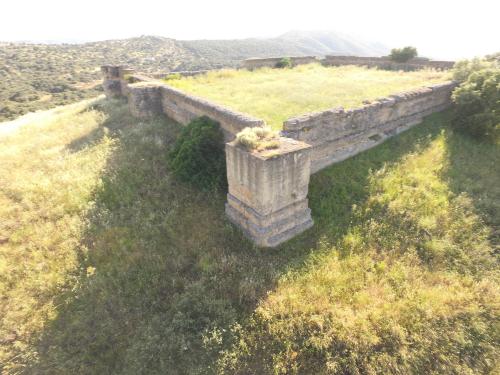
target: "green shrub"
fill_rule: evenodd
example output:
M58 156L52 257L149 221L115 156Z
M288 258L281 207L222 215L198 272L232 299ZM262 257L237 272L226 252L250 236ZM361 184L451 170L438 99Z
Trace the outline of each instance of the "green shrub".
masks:
M280 61L276 63L275 67L278 68L289 68L293 66L291 58L287 57L285 57L280 60Z
M133 76L129 74L125 74L123 78L126 82L131 83L135 83L136 81L136 80Z
M457 63L454 74L455 77L461 80L460 86L453 91L453 100L456 104L454 116L452 124L455 128L468 134L476 138L490 141L496 143L500 138L500 67L493 63L477 60L473 60L469 62L463 62Z
M417 56L417 50L415 47L407 46L408 47L400 48L402 49L396 48L392 49L390 55L389 54L390 59L396 62L399 62L404 63Z
M192 120L183 130L182 133L176 142L173 148L168 155L168 164L174 175L183 181L187 182L205 190L220 189L225 189L227 184L224 145L224 137L222 132L218 123L205 116Z

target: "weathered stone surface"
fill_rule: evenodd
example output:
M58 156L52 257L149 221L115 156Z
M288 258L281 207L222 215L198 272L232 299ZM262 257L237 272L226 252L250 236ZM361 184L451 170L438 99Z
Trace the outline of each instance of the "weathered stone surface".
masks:
M106 97L116 97L121 96L121 86L120 77L119 66L101 66L101 70L103 77L103 87Z
M287 138L280 138L280 148L266 151L248 151L234 141L226 144L226 155L228 186L228 201L226 205L226 213L231 221L243 229L244 233L259 246L266 247L276 246L313 225L307 202L307 198L310 170L310 145Z
M101 67L101 71L103 75L103 87L106 97L114 97L127 96L128 92L128 77L134 73L133 69L122 66L112 66L109 65Z
M109 79L103 81L103 89L106 97L110 98L122 96L121 91L121 83L119 79Z
M285 121L283 135L305 142L313 146L311 158L311 169L313 173L331 164L345 159L380 143L389 137L402 131L420 122L422 118L432 113L440 111L451 105L451 93L457 84L453 82L448 82L392 95L386 98L380 98L361 107L349 110L338 108L304 115Z
M160 89L161 83L152 81L154 82L143 82L131 84L128 85L128 102L130 111L133 116L140 118L150 118L162 114L161 93Z
M121 88L121 92L122 96L128 96L129 90L128 85L133 82L137 82L132 77L135 72L133 69L125 67L120 67L119 71L119 75Z
M162 112L166 115L178 122L185 125L195 118L202 116L207 116L220 123L227 142L234 139L236 134L245 128L265 125L264 121L194 96L171 87L163 82L141 74L135 73L133 69L119 66L103 66L101 69L103 73L103 86L107 97L125 96L129 98L129 104L132 114L138 117L150 117ZM191 72L196 75L202 72ZM186 71L183 75L189 75ZM158 99L160 104L158 108Z

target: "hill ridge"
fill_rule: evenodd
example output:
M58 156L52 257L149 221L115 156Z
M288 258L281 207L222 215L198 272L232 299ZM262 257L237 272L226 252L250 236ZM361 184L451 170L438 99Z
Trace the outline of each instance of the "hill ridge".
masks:
M223 40L181 40L155 35L145 35L124 39L114 39L74 44L70 43L57 44L0 42L0 121L13 119L28 112L70 103L101 94L99 66L106 64L128 65L145 72L213 69L238 66L241 60L252 57L322 55L329 54L382 54L384 50L360 40L334 32L289 32L273 38L254 38Z

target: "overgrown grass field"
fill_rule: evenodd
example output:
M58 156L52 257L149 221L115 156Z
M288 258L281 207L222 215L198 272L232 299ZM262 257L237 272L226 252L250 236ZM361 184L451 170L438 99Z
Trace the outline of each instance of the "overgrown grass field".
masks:
M202 75L167 80L168 84L189 93L205 98L233 109L262 119L275 129L281 129L284 121L292 117L307 113L340 106L351 108L362 105L364 100L371 100L399 92L447 80L449 73L431 70L423 70L412 72L387 71L354 66L332 67L325 67L319 64L307 64L288 69L261 68L253 71L243 70L225 70L210 72Z
M480 143L449 130L449 113L432 115L422 124L370 150L312 176L309 196L315 227L276 249L256 249L225 219L223 192L204 193L175 180L167 167L166 156L179 132L179 126L164 119L133 121L124 102L96 100L63 108L52 116L0 139L0 374L368 374L381 373L404 374L484 374L498 372L499 312L498 253L500 218L500 151L497 146Z

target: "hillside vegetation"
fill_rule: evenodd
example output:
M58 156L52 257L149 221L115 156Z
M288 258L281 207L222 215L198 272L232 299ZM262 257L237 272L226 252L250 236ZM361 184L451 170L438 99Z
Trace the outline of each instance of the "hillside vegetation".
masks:
M201 75L176 79L169 79L167 83L182 90L262 119L275 129L281 129L284 121L290 118L311 112L330 109L336 107L352 108L362 105L364 100L372 100L392 94L447 80L451 77L447 72L431 70L423 70L411 72L387 71L354 66L326 67L319 64L309 64L295 67L291 69L282 69L262 68L254 71L240 70L220 70Z
M119 40L112 40L79 44L52 44L0 43L0 121L15 118L30 111L61 105L96 96L101 90L99 83L101 79L99 67L106 64L128 65L144 72L162 72L178 70L195 70L237 66L241 60L250 57L263 57L287 55L320 55L328 53L338 53L364 55L383 54L387 50L379 44L363 42L351 37L330 32L308 33L286 33L278 38L260 39L181 41L162 37L148 36Z
M255 249L224 216L225 194L199 191L174 179L165 160L179 132L179 126L167 120L137 121L129 117L126 102L96 100L58 109L54 114L0 139L0 297L0 373L5 374L211 374L290 374L423 373L486 374L498 371L499 343L498 319L499 293L497 253L500 223L500 175L494 172L500 163L499 146L479 143L450 129L448 112L431 116L423 124L380 145L312 176L309 196L315 227L277 249Z

